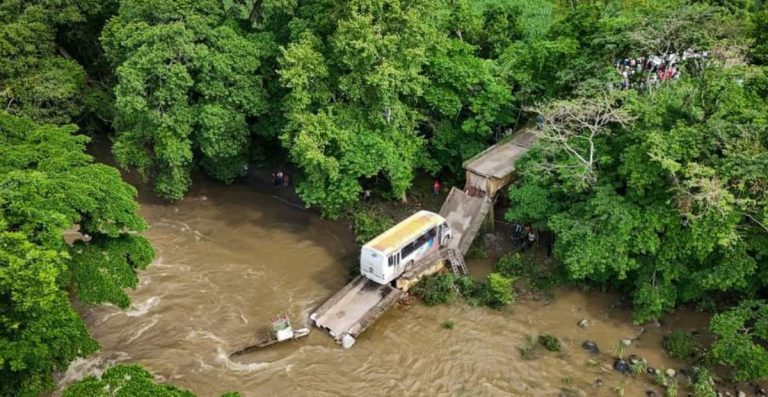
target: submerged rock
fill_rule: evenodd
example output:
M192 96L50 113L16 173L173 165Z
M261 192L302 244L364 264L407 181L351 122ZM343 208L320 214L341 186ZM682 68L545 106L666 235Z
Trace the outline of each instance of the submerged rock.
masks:
M633 354L629 356L629 361L632 365L636 365L640 363L646 364L646 360L645 359Z
M619 359L614 362L613 368L617 371L622 373L625 374L629 373L631 370L630 365L625 361L621 359Z
M590 353L597 354L599 353L599 349L597 345L594 341L588 340L583 342L581 346Z

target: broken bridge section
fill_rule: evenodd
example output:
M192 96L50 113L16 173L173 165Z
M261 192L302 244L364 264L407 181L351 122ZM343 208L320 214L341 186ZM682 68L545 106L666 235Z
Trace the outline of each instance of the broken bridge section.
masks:
M452 188L439 213L447 220L453 236L447 246L410 267L394 282L395 286L378 284L359 275L310 315L313 324L327 333L337 342L348 348L354 344L359 335L387 310L412 286L425 276L442 270L446 262L450 262L455 272L467 272L462 258L467 252L486 219L493 221L493 204L498 192L511 182L515 169L515 164L537 140L538 136L533 131L524 131L507 140L491 147L464 163L466 171L466 184L464 190Z
M459 251L462 256L466 254L474 239L480 229L492 206L491 200L486 196L476 197L454 187L450 192L440 211L440 215L444 217L447 221L451 230L452 238L447 247L449 249L455 249Z

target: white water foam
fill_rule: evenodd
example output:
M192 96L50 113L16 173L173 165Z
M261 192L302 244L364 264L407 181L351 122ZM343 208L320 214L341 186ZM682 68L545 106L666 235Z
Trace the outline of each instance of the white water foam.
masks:
M137 317L142 316L146 314L153 308L159 304L160 300L160 296L154 296L141 303L136 304L132 305L129 309L124 312L127 316L132 317Z
M187 341L191 341L202 338L205 339L210 339L220 344L226 344L226 341L207 330L200 329L196 330L192 330L183 338Z
M112 358L106 358L98 356L93 356L86 358L77 358L71 362L66 371L62 374L58 384L61 389L75 382L88 376L100 376L109 367L119 362L126 361L130 356L124 352L116 352Z
M156 325L159 321L159 315L154 315L153 317L152 315L150 322L146 325L141 328L127 341L126 340L126 344L130 344L143 335L144 332Z
M218 364L230 370L237 372L252 372L260 370L268 367L269 363L255 363L245 364L232 361L222 347L217 347L217 352L215 360Z

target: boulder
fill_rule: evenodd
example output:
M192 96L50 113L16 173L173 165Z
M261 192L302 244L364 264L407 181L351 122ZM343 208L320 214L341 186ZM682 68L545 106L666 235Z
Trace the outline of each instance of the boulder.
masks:
M626 347L628 347L632 344L632 340L630 339L622 339L620 343Z
M626 374L630 372L631 370L630 365L625 361L621 359L617 359L614 363L613 368L617 371L621 373Z
M667 368L669 369L666 369L665 373L668 377L672 378L676 376L676 371L673 369L671 368Z
M657 393L655 391L651 390L647 390L646 392L646 396L649 397L657 397Z
M584 349L593 354L598 354L600 351L597 345L594 341L589 340L585 340L581 345Z
M582 328L587 328L589 325L589 320L587 319L583 319L578 322L578 326Z
M743 391L739 391L741 390L737 391L737 397L747 397L747 394Z

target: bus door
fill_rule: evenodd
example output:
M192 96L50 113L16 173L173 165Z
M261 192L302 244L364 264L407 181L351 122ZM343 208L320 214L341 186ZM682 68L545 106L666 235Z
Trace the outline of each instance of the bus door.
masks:
M440 247L443 247L447 245L447 237L448 227L447 223L443 223L440 225L439 232L439 236L438 234L439 239L439 243Z
M404 265L401 260L401 252L397 252L395 255L395 271L396 277L398 277L403 273L404 269Z

